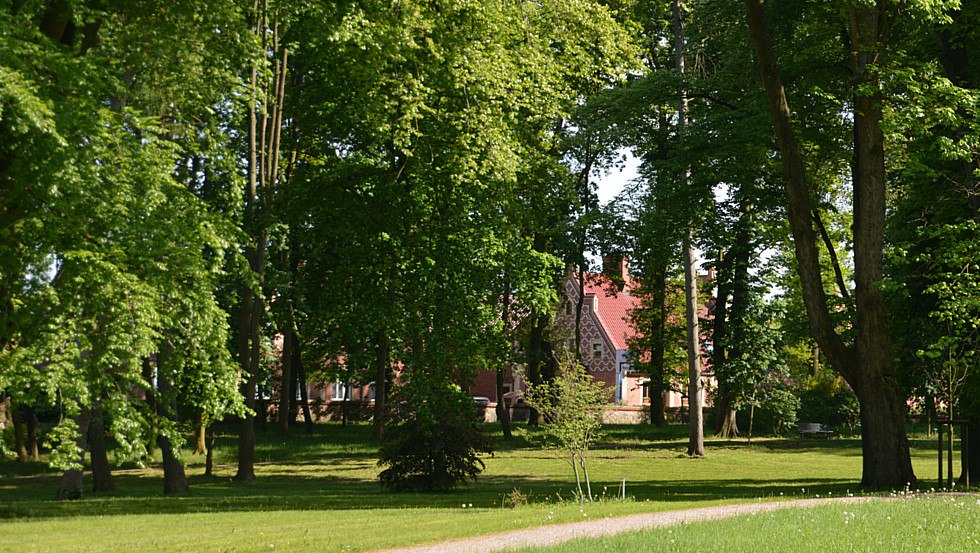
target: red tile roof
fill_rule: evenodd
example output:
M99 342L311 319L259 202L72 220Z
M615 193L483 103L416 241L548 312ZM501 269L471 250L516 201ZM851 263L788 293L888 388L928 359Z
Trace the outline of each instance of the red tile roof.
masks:
M628 322L628 311L637 305L637 300L629 294L629 284L621 291L606 277L600 274L590 273L585 276L585 297L594 296L598 298L598 307L596 314L607 335L617 350L623 350L628 349L626 342L635 332Z

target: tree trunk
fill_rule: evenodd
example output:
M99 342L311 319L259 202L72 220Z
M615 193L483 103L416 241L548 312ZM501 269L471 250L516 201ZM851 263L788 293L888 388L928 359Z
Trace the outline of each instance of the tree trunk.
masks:
M650 395L650 415L651 423L660 429L665 424L666 420L665 414L666 404L665 397L667 392L660 390L655 390L652 388L648 387Z
M108 492L116 489L112 478L110 464L108 459L105 434L103 409L101 403L93 403L89 431L89 441L93 479L93 492Z
M18 460L23 463L28 462L27 435L27 428L24 411L24 408L15 404L12 410L12 420L14 432L15 448L17 452Z
M688 450L688 455L695 456L704 456L703 406L703 391L701 379L700 347L698 317L698 302L697 279L693 246L690 234L685 238L684 251L686 302L688 374L689 422L690 428Z
M204 412L199 410L194 414L194 442L195 446L193 454L198 455L202 455L207 453L206 433L208 425Z
M693 221L689 220L683 246L685 277L686 316L687 328L688 386L690 436L687 454L700 457L704 455L703 430L703 398L701 382L701 358L698 313L699 309L697 284L698 278L694 250L694 238ZM675 63L677 72L682 78L685 73L685 41L683 29L683 15L680 0L672 1ZM686 90L681 89L678 110L678 135L682 137L686 129L688 104ZM682 178L685 184L690 183L690 169L684 169Z
M169 495L189 492L189 486L182 461L178 455L173 443L167 433L161 433L158 437L158 445L161 450L164 475L164 494ZM174 428L179 420L179 414L177 410L177 398L172 394L173 388L170 369L167 363L168 359L166 353L162 352L157 355L157 394L158 416L170 422L169 428Z
M509 362L502 367L498 367L496 371L496 413L497 421L500 423L504 439L509 440L513 438L512 434L510 414L506 401L504 383L504 371L512 368Z
M955 86L976 91L978 85L976 72L970 70L970 46L965 36L976 36L976 7L968 11L959 9L949 12L950 22L939 30L939 36L941 48L939 58L945 74ZM976 175L980 161L975 153L963 161L963 173L966 196L975 221L980 221L980 187ZM971 132L969 128L958 128L957 139L962 141ZM969 119L970 114L960 113L965 119Z
M374 416L372 432L374 439L379 441L383 439L387 413L387 385L390 369L390 344L386 330L382 330L377 337L375 363L375 393Z
M808 184L766 19L763 0L746 0L750 34L760 66L785 172L789 216L805 303L812 333L829 361L850 384L861 404L863 463L862 487L882 489L916 486L904 425L904 406L892 368L891 351L882 293L877 284L882 275L882 249L884 214L884 163L880 85L874 62L879 54L878 11L875 7L849 6L849 35L856 89L855 93L854 236L856 343L849 348L837 333L826 302L810 205Z
M528 338L527 357L528 364L526 374L528 382L533 385L540 385L543 380L542 376L545 354L544 334L547 323L547 317L541 316L536 309L532 308L530 318L532 324ZM539 410L529 406L528 426L537 426L541 423Z
M729 363L741 360L744 354L745 328L745 316L749 300L749 270L751 247L751 237L749 231L751 224L751 207L743 198L738 205L740 212L735 242L730 254L731 278L730 284L731 302L724 315L732 322L726 328L726 339L727 345L724 363ZM734 405L740 399L729 385L725 393L719 393L720 399L718 408L719 418L719 436L728 439L739 437L739 430ZM719 378L719 392L721 387Z
M298 374L297 366L299 362L297 350L298 346L298 339L294 334L293 339L292 368L290 378L288 416L288 425L291 426L295 425L299 414L299 388L300 384Z
M2 433L6 428L8 424L12 424L11 415L11 409L12 407L10 397L0 392L0 433ZM1 348L0 351L4 351Z
M344 390L341 409L342 413L342 428L346 428L348 424L348 418L349 414L348 409L350 401L351 395L351 383L344 383Z
M505 277L503 285L502 298L502 307L501 316L504 326L504 331L508 336L508 344L507 361L496 368L496 417L501 427L504 439L511 440L512 436L510 413L506 402L504 384L504 371L509 369L513 375L513 369L510 361L511 357L510 344L510 309L511 295L509 279ZM507 272L505 269L505 276Z
M297 372L297 385L299 389L301 405L304 418L304 426L306 434L312 434L314 431L314 424L312 415L310 409L310 404L308 394L308 387L305 369L300 349L302 344L297 340L296 348L294 349L295 359L294 365ZM376 383L376 389L378 388Z
M820 367L819 356L820 358L820 349L818 344L814 343L812 350L812 362L811 366L810 375L814 377L818 376Z
M283 337L283 346L281 356L281 368L279 392L277 429L279 434L284 437L289 435L290 419L292 399L295 395L293 388L293 351L294 343L292 330L290 328Z
M737 411L732 407L733 401L730 396L719 396L719 403L717 407L717 414L719 421L717 434L719 438L728 439L733 439L739 437L739 430L736 417Z
M62 476L55 498L57 500L70 500L81 499L83 495L83 481L84 473L82 468L65 470ZM84 466L85 453L87 446L91 413L88 408L83 408L79 415L74 419L77 426L78 434L76 440L76 447L79 453L78 464L82 467Z
M147 435L146 448L147 456L152 460L154 456L158 432L158 422L157 417L158 407L156 401L155 388L156 384L155 373L155 369L149 357L143 359L142 366L142 376L146 392L146 400L149 424L148 437Z
M856 87L854 117L855 136L854 207L854 245L857 370L852 370L863 383L858 396L861 401L862 423L862 441L864 456L863 486L871 488L898 488L917 485L912 467L908 441L905 430L905 402L895 373L883 291L879 285L883 277L883 243L886 201L882 96L877 68L879 49L880 15L877 9L852 6L850 10L850 35Z
M650 400L650 421L658 428L663 426L665 422L665 394L667 390L667 373L669 369L666 365L666 344L668 313L668 303L667 299L668 291L667 266L659 265L654 270L652 281L653 290L651 296L655 315L652 322L650 350L650 369L648 389Z
M973 416L969 419L968 436L968 445L967 449L968 463L962 470L958 482L959 485L965 485L965 480L966 474L968 471L971 487L976 487L980 481L980 417Z
M36 412L33 407L27 406L26 411L25 419L27 430L27 441L26 445L29 458L35 462L40 462L38 433L39 423Z
M724 252L720 250L716 268L716 282L717 292L712 313L712 343L713 349L711 355L712 365L718 384L716 396L716 417L715 434L726 439L732 437L728 433L731 428L731 406L733 399L729 390L729 381L726 377L727 345L730 341L728 335L728 310L731 280L729 275L732 256L725 256Z
M214 469L213 457L215 442L215 433L213 423L207 427L207 434L206 445L207 451L206 456L205 477L214 477L213 467Z
M254 423L256 403L257 381L251 370L249 341L250 337L252 306L252 293L249 289L244 295L240 315L238 357L240 365L245 379L241 387L246 411L240 426L238 441L238 469L233 479L237 481L251 481L255 479L254 468L254 454L255 432Z
M163 459L164 479L164 495L170 495L187 493L190 489L182 461L177 454L170 439L165 435L161 434L159 438L159 446L161 450Z

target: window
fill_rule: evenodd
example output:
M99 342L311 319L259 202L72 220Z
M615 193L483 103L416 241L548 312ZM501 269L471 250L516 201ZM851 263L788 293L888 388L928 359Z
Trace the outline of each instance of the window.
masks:
M376 387L375 382L371 382L368 386L368 395L367 399L370 401L375 401L376 397Z
M566 301L565 304L565 314L568 315L572 315L573 313L573 307L571 301Z
M332 394L331 399L335 401L342 401L346 399L346 395L348 384L343 382L337 381L332 384Z
M601 342L594 342L593 345L593 356L594 358L598 358L602 357L602 346Z

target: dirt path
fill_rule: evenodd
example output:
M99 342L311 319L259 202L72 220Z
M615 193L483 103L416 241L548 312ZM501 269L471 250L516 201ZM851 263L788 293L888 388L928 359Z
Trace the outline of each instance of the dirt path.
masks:
M838 498L789 500L763 503L714 506L687 510L650 513L530 528L503 533L420 546L389 550L382 553L452 553L463 552L482 553L492 551L511 550L523 547L550 545L581 538L610 535L623 532L671 526L685 523L720 519L797 507L805 507L832 503L849 504L864 502L872 499L867 497L844 497Z

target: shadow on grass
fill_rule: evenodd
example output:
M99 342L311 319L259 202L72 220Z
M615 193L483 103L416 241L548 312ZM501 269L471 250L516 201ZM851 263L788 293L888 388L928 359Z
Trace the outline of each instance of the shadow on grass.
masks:
M514 440L497 442L497 450L507 458L500 461L512 474L483 476L450 492L430 494L385 492L377 482L377 445L370 437L370 426L321 424L312 435L298 429L288 439L260 431L256 448L256 482L234 482L236 441L233 427L221 429L216 449L216 477L203 477L203 457L186 456L192 492L175 498L162 496L162 473L158 463L147 469L114 471L115 492L90 494L80 501L60 502L52 500L61 475L42 465L0 461L0 519L47 518L99 515L246 511L457 508L462 502L484 508L501 506L504 498L516 488L529 495L532 503L551 503L574 496L570 470L568 477L534 476L535 469L544 461L554 461L554 454L537 449L538 430L519 427ZM639 501L682 502L821 494L842 494L855 484L853 480L793 476L754 479L735 474L685 479L646 468L627 483L627 494ZM683 452L686 443L675 438L684 428L631 427L608 427L603 441L597 448L596 457L604 456L606 461L651 463L648 459L657 452ZM775 453L782 455L809 454L811 458L800 463L811 463L813 454L843 457L860 456L860 441L844 439L819 441L768 439L756 440L708 441L708 448L733 450L736 454ZM598 495L616 495L620 481L593 480L593 491ZM487 425L491 435L498 428ZM759 455L754 462L766 462ZM85 485L92 485L88 473Z

